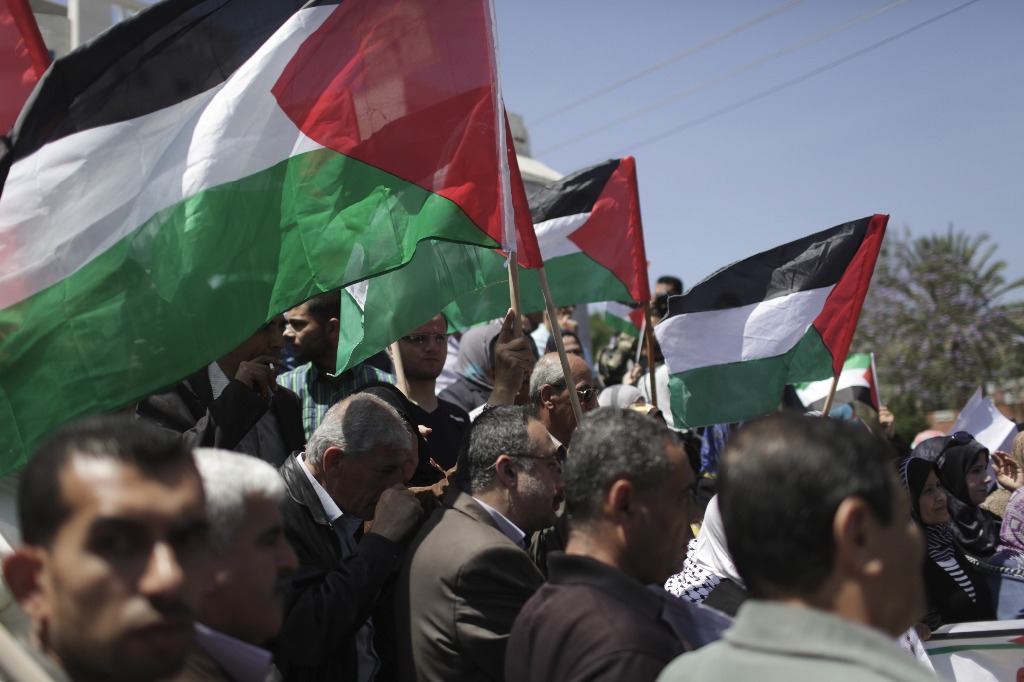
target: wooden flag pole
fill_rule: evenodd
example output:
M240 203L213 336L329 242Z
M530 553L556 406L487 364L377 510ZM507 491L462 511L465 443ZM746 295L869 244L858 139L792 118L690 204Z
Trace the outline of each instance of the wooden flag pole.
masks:
M50 676L17 642L4 625L0 623L0 671L3 679L8 679L14 682L54 682Z
M835 374L833 377L829 392L822 411L822 416L827 417L831 409L831 407L836 391L839 379L839 374Z
M647 350L651 404L658 409L658 399L655 378L656 370L655 365L653 345L653 330L650 301L645 301L644 304L645 323L645 338Z
M572 376L572 374L554 307L547 280L545 269L542 264L538 271L539 279L546 306L547 313L552 327L552 334L561 363L563 372L577 424L581 423L582 417L582 409Z
M513 336L518 337L523 335L522 326L520 297L519 274L519 268L517 260L517 252L512 250L509 254L508 266L510 297L510 306L514 313L513 330Z
M399 343L397 340L389 345L390 348L396 376L396 384L400 391L407 397L409 397L409 389L404 369Z

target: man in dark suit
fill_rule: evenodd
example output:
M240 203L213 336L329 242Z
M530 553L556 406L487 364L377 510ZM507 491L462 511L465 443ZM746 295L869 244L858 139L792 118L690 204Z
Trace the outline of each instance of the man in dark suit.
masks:
M276 384L275 378L280 366L280 353L284 346L284 317L280 314L226 355L188 377L168 391L153 395L136 404L135 411L137 417L180 434L183 443L189 447L215 447L252 455L279 467L289 453L302 449L305 443L299 399L293 392Z
M402 418L391 406L375 396L359 393L333 405L311 438L304 453L288 458L280 470L288 491L281 509L286 537L295 549L301 567L286 583L284 624L273 648L275 663L289 682L344 680L364 682L375 679L382 662L374 645L374 625L369 618L376 605L388 598L404 553L404 544L413 536L423 512L418 500L402 483L411 476L418 459L414 438ZM364 522L373 520L372 528L358 540Z
M481 415L473 424L459 456L456 483L415 538L400 574L396 601L402 678L409 680L503 680L505 646L514 620L522 606L543 582L543 577L524 550L526 536L552 524L563 494L562 465L554 443L542 425L524 407L495 407Z

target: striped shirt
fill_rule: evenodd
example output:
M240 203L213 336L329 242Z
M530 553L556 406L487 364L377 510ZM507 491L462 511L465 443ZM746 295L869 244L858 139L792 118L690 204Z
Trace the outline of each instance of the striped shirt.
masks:
M301 398L303 424L307 441L323 420L327 411L332 405L354 393L364 386L380 382L393 384L397 382L394 376L365 363L361 363L338 375L320 372L312 362L310 362L277 376L277 383L295 392Z

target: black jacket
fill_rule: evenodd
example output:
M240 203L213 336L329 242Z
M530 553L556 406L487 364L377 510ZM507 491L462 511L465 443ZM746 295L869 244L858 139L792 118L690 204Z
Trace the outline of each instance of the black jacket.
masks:
M369 617L376 603L393 590L394 578L401 564L403 550L401 546L377 534L369 533L362 537L354 554L343 559L341 543L300 463L290 456L280 470L286 484L287 494L281 506L285 532L298 557L300 568L285 584L285 614L282 629L272 648L277 668L288 682L357 679L356 634Z
M207 368L205 367L188 377L168 391L155 394L139 402L135 408L136 416L166 429L176 432L189 447L212 447L233 450L268 410L267 402L242 382L232 379L221 395L214 400ZM300 401L295 393L283 387L277 387L271 408L277 417L286 453L302 450L305 444L305 437L301 419Z

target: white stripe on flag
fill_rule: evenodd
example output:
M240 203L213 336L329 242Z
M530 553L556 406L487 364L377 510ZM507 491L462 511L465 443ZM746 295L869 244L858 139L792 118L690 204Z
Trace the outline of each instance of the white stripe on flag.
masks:
M534 225L539 247L543 260L547 261L554 258L571 255L582 252L580 248L568 238L590 218L590 212L550 219Z
M795 293L745 306L718 311L692 313L668 317L654 329L671 374L676 374L698 368L779 356L791 350L801 339L821 311L833 286Z
M136 119L92 129L57 140L13 165L0 202L0 242L15 246L0 250L0 308L9 307L73 274L159 212L206 188L242 179L298 154L322 147L302 134L281 110L270 91L297 50L333 11L334 7L316 7L298 12L223 84L180 103Z

